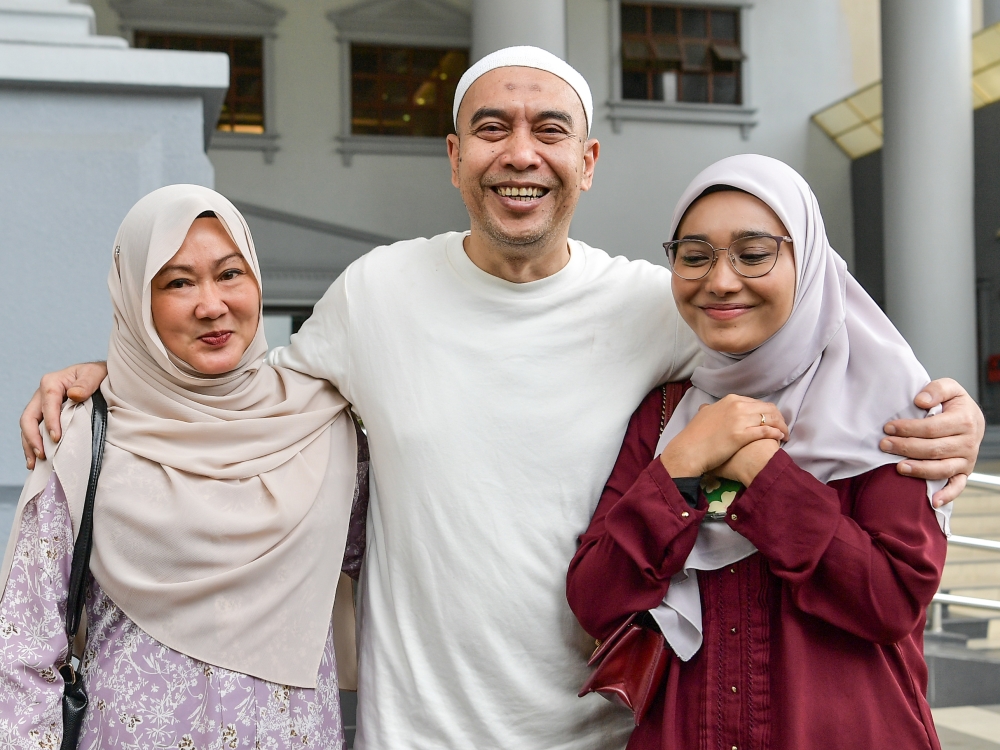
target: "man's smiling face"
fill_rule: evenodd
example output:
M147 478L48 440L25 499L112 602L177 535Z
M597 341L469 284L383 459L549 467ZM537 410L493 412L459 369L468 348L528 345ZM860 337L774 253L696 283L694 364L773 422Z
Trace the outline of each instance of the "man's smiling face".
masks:
M458 134L448 138L453 184L459 188L471 219L474 234L482 231L493 245L502 246L513 255L533 255L532 248L543 252L547 243L567 231L580 194L591 186L598 146L596 141L588 141L586 116L578 95L568 83L548 72L526 67L504 67L488 72L475 81L463 99L458 116Z

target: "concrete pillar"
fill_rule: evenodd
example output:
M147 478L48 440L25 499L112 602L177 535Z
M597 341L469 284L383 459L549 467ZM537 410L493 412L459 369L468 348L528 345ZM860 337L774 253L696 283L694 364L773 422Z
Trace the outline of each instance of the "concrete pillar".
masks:
M983 26L988 27L1000 22L1000 0L983 0Z
M566 0L473 0L472 38L472 60L477 60L492 52L509 46L532 45L545 49L565 60L566 54Z
M106 282L116 230L132 204L146 193L165 184L183 182L213 185L213 168L205 152L229 83L229 60L224 54L130 49L124 39L94 35L94 11L87 5L61 0L0 0L0 270L0 350L3 363L0 394L0 505L17 495L25 475L17 419L43 373L77 362L106 358L112 319ZM0 506L0 527L9 518ZM0 528L0 551L7 533Z
M975 397L977 390L976 311L973 200L973 115L971 97L971 13L969 3L952 0L881 0L884 131L883 175L884 233L887 312L933 378L948 376L955 378Z

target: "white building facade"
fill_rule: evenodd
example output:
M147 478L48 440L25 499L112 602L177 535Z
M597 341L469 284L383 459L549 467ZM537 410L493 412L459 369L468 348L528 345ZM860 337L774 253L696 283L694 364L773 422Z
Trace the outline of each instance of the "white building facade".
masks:
M243 210L254 232L262 262L269 339L280 344L347 264L378 243L468 228L468 217L450 178L443 135L413 125L428 112L450 112L447 96L463 66L495 47L533 42L565 56L590 81L596 105L592 135L602 142L594 188L582 197L571 235L611 253L660 263L673 205L688 181L709 163L734 153L758 152L784 160L808 178L820 200L834 247L852 264L854 252L850 159L809 119L813 113L880 77L879 0L503 0L201 0L195 4L152 0L91 0L99 35L126 40L135 55L206 58L205 49L228 52L232 66L229 91L217 125L208 109L191 104L190 117L202 117L208 156L179 159L164 150L157 177L135 181L102 203L102 221L93 221L95 208L80 203L72 214L74 225L100 227L90 255L73 257L85 282L104 294L105 254L121 216L142 192L174 180L212 183ZM64 319L93 330L93 342L29 342L42 354L18 367L0 401L0 485L18 485L23 479L15 418L42 371L104 353L96 343L110 325L106 300L86 307L53 305L41 314L47 331ZM398 81L374 73L363 92L365 56L392 52L408 49L408 81L419 78L417 59L433 52L437 61L426 81L438 86L420 111L403 112L423 95L408 90L392 115ZM35 267L17 271L38 277L60 265L55 256L38 256ZM163 143L192 130L164 120ZM115 157L96 150L91 156L97 174ZM972 31L982 24L982 0L972 0ZM8 323L23 320L23 306L10 308ZM121 115L153 121L151 114ZM16 191L16 178L0 189ZM161 52L162 48L204 51Z

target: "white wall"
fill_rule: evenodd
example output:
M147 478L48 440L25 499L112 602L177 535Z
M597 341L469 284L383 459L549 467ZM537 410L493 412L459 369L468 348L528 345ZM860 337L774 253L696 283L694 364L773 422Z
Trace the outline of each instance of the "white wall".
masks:
M43 373L72 363L105 358L112 319L107 284L114 237L125 214L138 198L156 188L176 181L212 185L212 167L202 150L202 99L196 96L185 98L0 89L0 257L3 266L0 281L0 351L4 352L0 374L0 486L21 484L25 474L17 420Z

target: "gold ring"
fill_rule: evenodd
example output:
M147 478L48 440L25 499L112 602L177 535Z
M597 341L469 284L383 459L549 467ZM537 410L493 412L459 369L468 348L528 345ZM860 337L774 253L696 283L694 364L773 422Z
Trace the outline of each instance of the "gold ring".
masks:
M766 426L766 418L765 414L761 413L761 417L760 426Z

